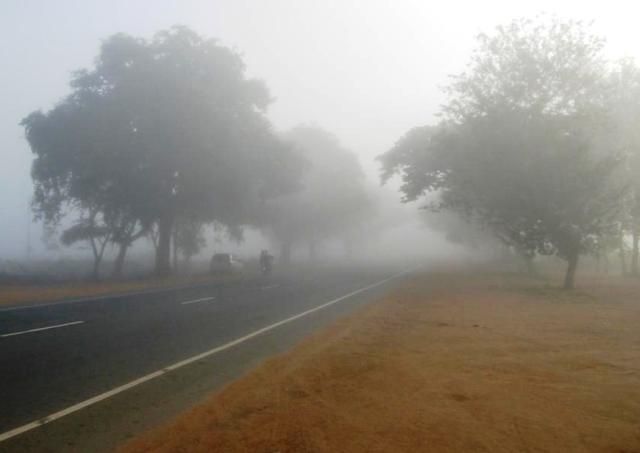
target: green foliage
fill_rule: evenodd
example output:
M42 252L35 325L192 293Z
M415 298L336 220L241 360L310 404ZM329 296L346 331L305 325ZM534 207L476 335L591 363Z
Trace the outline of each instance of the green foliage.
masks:
M93 224L89 222L81 220L64 231L61 236L61 240L64 245L71 245L77 242L106 237L109 233L108 227Z
M237 53L182 26L158 33L149 41L119 34L104 41L93 69L76 71L71 82L72 93L48 113L34 112L23 121L29 143L36 156L32 172L34 183L34 210L44 221L56 223L69 209L97 208L116 230L114 237L120 244L130 243L156 223L158 229L157 272L165 275L169 270L169 243L176 220L182 218L195 219L200 222L217 222L233 227L254 221L253 208L262 200L293 190L296 186L299 167L294 151L274 135L264 113L270 101L268 90L262 81L246 78L244 62Z
M425 127L412 130L381 158L384 181L394 174L400 174L405 201L415 200L432 191L439 194L438 209L448 209L489 228L504 242L522 255L557 254L571 263L566 285L571 287L578 255L589 250L599 237L615 227L625 186L614 178L623 156L612 147L602 148L596 140L610 127L607 102L609 95L604 62L601 55L602 40L589 34L579 22L517 20L505 27L498 27L494 35L481 35L467 71L454 77L447 90L449 101L442 110L443 122L436 127Z
M185 259L189 260L192 257L198 254L202 248L206 247L206 240L204 234L204 226L201 222L186 220L187 219L180 221L176 227L176 235L175 239L176 243L176 248L181 252Z

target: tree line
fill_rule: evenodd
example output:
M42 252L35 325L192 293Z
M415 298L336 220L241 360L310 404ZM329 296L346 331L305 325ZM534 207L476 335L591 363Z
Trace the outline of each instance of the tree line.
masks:
M93 276L98 277L106 248L117 248L113 274L121 275L128 249L141 238L148 238L155 245L155 274L161 277L169 274L178 249L187 257L194 255L204 244L203 228L210 224L236 238L241 238L243 226L257 226L281 244L287 256L293 245L307 244L312 252L319 242L331 237L351 234L371 204L362 183L362 173L355 155L342 147L333 135L315 126L301 126L285 134L276 133L265 114L272 99L264 82L246 77L244 62L238 53L183 26L159 32L150 41L119 33L104 41L93 67L72 73L71 92L47 112L35 111L22 120L28 142L35 157L32 167L34 190L32 207L36 217L52 230L65 223L60 240L68 245L81 241L89 242L94 258Z
M585 254L604 256L618 248L626 269L625 251L630 238L631 248L630 272L638 276L638 252L640 211L640 70L631 59L611 63L604 56L604 40L580 22L544 18L535 20L519 19L497 28L493 34L481 34L465 71L454 76L445 90L447 100L440 110L438 123L410 129L389 151L380 156L383 182L395 175L400 177L404 202L428 197L427 208L452 212L490 233L529 264L539 255L555 255L567 261L564 288L573 288L579 257Z

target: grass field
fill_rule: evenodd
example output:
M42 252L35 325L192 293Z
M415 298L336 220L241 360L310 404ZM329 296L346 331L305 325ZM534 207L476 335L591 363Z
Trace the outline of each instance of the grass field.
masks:
M583 290L567 293L549 286L545 280L533 280L509 274L458 274L444 273L418 276L376 303L302 342L289 353L270 360L166 426L157 429L121 448L123 452L367 452L640 452L640 283L600 278L582 282Z

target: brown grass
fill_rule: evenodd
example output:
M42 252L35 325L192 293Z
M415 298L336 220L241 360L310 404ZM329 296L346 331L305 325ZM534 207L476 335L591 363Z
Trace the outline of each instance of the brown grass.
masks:
M0 305L9 305L25 303L42 303L66 299L91 297L100 295L132 292L149 289L159 289L190 284L205 283L214 279L210 276L204 275L196 277L177 277L166 279L152 279L117 282L78 283L43 286L35 285L26 286L20 285L0 285Z
M390 294L386 299L304 341L291 352L271 360L171 423L123 447L122 452L398 452L640 452L640 315L639 284L618 283L569 294L538 283L499 276L431 275L416 279Z

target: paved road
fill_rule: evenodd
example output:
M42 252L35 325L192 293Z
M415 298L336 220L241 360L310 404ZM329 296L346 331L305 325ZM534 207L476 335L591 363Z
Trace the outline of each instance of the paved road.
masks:
M190 400L236 376L249 365L285 348L320 325L319 318L328 322L357 304L366 302L386 286L377 285L302 318L291 321L297 328L274 324L386 279L393 271L379 270L324 271L305 276L300 275L196 287L88 301L0 311L0 435L22 425L29 423L181 361L251 334L267 326L274 328L251 338L252 344L243 345L215 364L217 379L204 382L202 376L186 377L194 370L174 372L172 392L176 392L176 382L182 380L182 385L189 385L189 380L199 383L198 391L193 391ZM43 428L36 428L0 444L0 450L7 448L23 451L35 448L30 439L61 421L55 421ZM39 438L39 450L46 445L50 451L63 451L65 447ZM167 401L166 406L180 410L185 405ZM154 383L157 392L170 391L160 383ZM273 347L266 347L262 336L271 339ZM68 448L72 433L65 436ZM138 406L141 416L145 418L145 411Z

